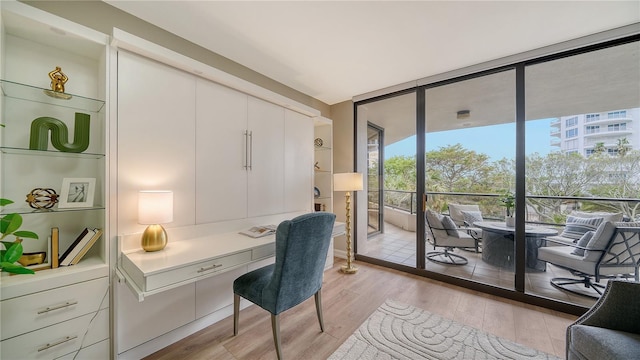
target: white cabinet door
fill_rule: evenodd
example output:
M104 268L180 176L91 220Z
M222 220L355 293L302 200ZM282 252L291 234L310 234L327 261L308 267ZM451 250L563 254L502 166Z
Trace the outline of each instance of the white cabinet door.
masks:
M285 112L285 160L284 191L285 212L302 211L311 211L311 206L313 195L313 159L314 157L312 144L314 131L312 119L306 116L287 109Z
M248 107L248 127L250 134L249 144L250 160L250 165L248 183L248 216L252 217L280 213L284 212L284 108L249 96Z
M122 234L141 231L145 228L137 223L137 191L142 190L172 190L174 194L174 220L170 226L192 225L195 221L194 211L195 187L195 145L195 78L191 75L143 57L119 50L118 57L118 230Z
M209 81L198 79L197 84L196 101L196 224L229 220L241 219L247 217L247 171L245 167L247 159L246 135L247 125L247 95Z
M195 284L191 283L177 288L171 289L153 296L145 297L144 302L139 302L132 294L125 284L116 284L116 301L118 305L116 318L117 324L117 330L115 334L117 338L118 354L122 353L166 333L189 323L195 320Z

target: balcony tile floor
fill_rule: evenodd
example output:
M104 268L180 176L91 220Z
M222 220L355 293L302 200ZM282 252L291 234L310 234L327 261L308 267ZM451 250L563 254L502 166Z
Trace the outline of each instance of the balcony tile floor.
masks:
M385 233L372 236L368 241L366 256L377 258L383 260L414 267L416 266L416 254L415 233L405 230L385 222ZM462 266L441 264L430 261L426 262L427 270L444 273L449 275L506 288L514 288L514 272L491 265L482 261L481 255L474 252L457 249L453 252L459 254L468 259L468 264ZM552 265L548 264L545 272L525 273L526 292L553 299L589 307L596 301L584 296L575 295L552 287L549 281L554 277L574 277L570 272ZM427 252L433 251L433 246L427 243ZM605 285L607 280L601 280L601 284Z

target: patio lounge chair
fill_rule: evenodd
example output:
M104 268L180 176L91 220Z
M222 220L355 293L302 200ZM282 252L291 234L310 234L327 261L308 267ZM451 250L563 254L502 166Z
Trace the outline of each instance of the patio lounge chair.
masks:
M449 215L456 225L462 228L475 238L480 239L482 238L482 229L473 226L473 221L483 221L481 210L477 204L449 204L448 207L449 211Z
M435 249L440 247L444 250L429 252L425 255L427 259L439 263L455 265L465 265L469 261L464 257L451 252L456 248L474 248L478 252L478 240L466 232L459 229L450 217L439 214L431 210L427 210L425 216L428 229L431 236L427 236L429 237Z
M560 243L564 246L549 246L538 249L538 259L568 270L577 278L566 278L558 277L551 279L551 285L559 289L580 295L596 298L601 296L604 285L598 284L601 278L626 278L634 276L636 283L639 279L640 255L640 223L613 222L607 221L599 226L595 232L588 232L575 244L568 244ZM589 292L577 291L576 285L583 285ZM554 241L547 238L548 244Z

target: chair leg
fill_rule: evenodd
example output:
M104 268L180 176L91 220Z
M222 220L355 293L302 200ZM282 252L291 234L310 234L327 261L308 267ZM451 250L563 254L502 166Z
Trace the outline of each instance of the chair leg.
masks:
M465 257L455 254L451 253L446 247L443 251L427 252L426 257L428 260L443 264L452 265L465 265L469 262Z
M550 279L550 284L555 288L572 293L573 294L592 298L597 300L602 295L603 291L599 289L604 289L605 286L591 281L591 278L585 276L581 278L568 278L558 277ZM585 288L593 290L597 295L593 295L588 293L576 291L566 286L576 285L581 283Z
M278 360L282 360L282 356L281 345L280 336L279 315L275 315L271 314L271 319L273 336Z
M321 332L324 332L324 328L323 317L322 309L321 294L321 290L317 290L319 291L315 294L315 301L317 316L319 321Z
M238 333L238 327L239 313L240 297L239 295L234 293L234 335L235 337Z

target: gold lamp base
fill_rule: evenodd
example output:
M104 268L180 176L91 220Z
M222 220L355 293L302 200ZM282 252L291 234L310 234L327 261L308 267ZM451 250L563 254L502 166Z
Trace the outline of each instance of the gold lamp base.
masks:
M168 239L167 233L164 228L160 225L149 225L143 233L141 241L141 245L144 250L148 252L158 251L164 249L167 243Z
M351 264L349 265L343 265L340 270L342 273L349 274L355 274L358 270L359 269Z

